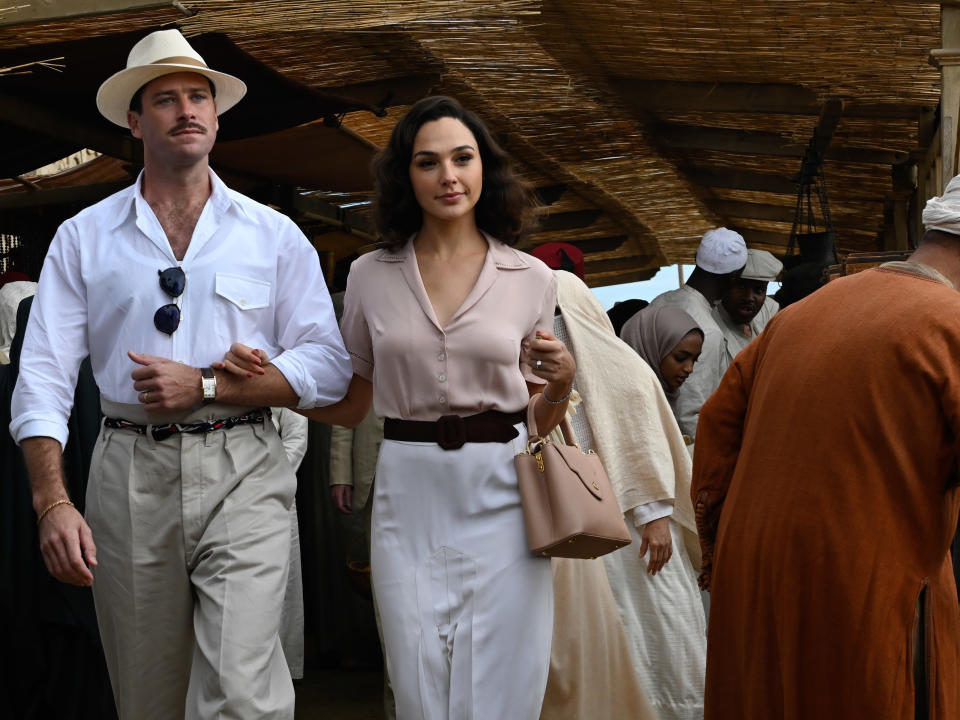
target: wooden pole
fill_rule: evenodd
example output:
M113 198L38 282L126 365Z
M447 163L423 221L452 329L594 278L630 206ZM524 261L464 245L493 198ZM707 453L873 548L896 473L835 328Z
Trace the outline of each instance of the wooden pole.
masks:
M950 3L941 3L941 39L942 47L931 51L931 62L941 70L941 159L939 185L943 188L958 172L957 161L960 148L957 141L958 127L960 123L960 6Z

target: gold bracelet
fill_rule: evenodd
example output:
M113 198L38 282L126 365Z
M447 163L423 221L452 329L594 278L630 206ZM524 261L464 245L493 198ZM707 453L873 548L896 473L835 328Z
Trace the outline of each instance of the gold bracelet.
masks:
M61 499L51 504L44 509L40 514L37 520L38 527L42 520L50 511L58 506L62 505L66 505L75 506L69 499Z

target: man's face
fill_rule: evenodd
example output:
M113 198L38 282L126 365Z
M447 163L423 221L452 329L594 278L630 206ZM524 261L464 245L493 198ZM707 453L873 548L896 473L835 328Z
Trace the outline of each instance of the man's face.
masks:
M128 122L133 136L143 140L145 155L161 163L175 166L193 164L207 156L213 147L219 127L215 103L210 85L205 77L196 73L184 72L162 76L148 83L142 92L142 113L128 112Z
M723 306L734 321L744 325L749 324L761 309L766 298L767 282L737 278L733 282L730 288L722 299Z

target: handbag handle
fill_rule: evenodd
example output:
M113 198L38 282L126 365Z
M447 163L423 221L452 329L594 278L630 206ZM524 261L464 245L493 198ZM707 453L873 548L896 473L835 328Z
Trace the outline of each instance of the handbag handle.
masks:
M542 393L538 393L530 397L527 410L527 427L530 440L536 440L547 441L544 437L539 434L535 416L535 408L536 402ZM577 443L569 420L569 416L565 414L559 426L563 438L566 445L574 446L579 448L579 444Z

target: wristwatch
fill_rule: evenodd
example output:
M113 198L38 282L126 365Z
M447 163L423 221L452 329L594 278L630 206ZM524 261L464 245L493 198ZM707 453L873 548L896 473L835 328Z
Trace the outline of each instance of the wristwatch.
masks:
M202 390L203 404L210 404L216 400L217 390L216 378L212 367L201 368L202 380Z

